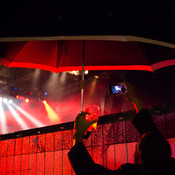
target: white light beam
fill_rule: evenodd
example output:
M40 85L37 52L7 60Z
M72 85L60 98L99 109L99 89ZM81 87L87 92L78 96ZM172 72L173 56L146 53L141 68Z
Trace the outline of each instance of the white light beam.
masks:
M2 104L2 101L0 101L0 116L1 130L2 134L4 134L8 133L7 128L6 122L6 118Z
M19 124L22 128L23 129L25 129L23 130L29 129L29 128L22 118L21 118L14 108L10 105L8 104L6 104L9 109L14 117L15 119Z
M42 127L45 126L45 125L36 119L24 110L14 103L12 103L13 106L27 118L38 127Z

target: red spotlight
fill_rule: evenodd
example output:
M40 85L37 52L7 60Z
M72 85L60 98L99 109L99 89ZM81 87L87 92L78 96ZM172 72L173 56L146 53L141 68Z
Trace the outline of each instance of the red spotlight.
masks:
M17 100L19 97L17 94L16 96Z
M47 103L46 100L43 100L43 104L46 104Z
M24 102L29 103L29 99L28 98L24 100L26 101Z

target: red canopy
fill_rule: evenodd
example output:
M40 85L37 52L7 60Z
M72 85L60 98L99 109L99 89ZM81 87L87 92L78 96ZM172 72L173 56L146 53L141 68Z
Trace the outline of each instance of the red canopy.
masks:
M59 72L77 70L82 70L83 45L83 41L79 40L61 40L57 41L36 41L18 42L0 43L0 63L7 67L16 67L33 68L46 70L54 72ZM156 64L167 60L162 60L157 62L157 58L154 63L153 59L150 61L143 50L137 42L106 41L87 40L85 43L85 53L84 57L85 61L85 70L138 70L153 71L152 65L156 63ZM175 61L171 59L171 64L175 64Z

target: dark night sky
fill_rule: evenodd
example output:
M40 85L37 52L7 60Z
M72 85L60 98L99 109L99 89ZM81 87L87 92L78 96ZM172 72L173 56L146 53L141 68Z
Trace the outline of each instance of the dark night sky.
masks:
M0 3L0 38L9 37L41 36L58 36L93 35L130 35L144 37L168 42L175 43L174 32L174 26L173 24L175 13L174 9L175 5L174 1L162 1L158 3L153 1L149 2L127 2L112 0L102 2L104 1L60 1L56 0L48 1L38 1L34 0L28 1L14 1L2 0Z

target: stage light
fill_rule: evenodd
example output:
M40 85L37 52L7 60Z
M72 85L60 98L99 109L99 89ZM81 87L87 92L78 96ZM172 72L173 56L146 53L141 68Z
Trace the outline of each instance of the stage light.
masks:
M69 74L78 75L79 75L79 71L68 71Z
M10 104L12 104L13 101L11 99L7 102Z
M6 118L2 104L2 102L0 102L0 117L1 131L2 134L7 134L8 133L7 130Z
M12 106L16 108L14 109L16 109L21 113L25 116L23 117L26 117L28 119L34 124L38 127L42 127L45 125L39 121L34 117L28 113L23 109L19 107L19 106L14 103L12 103Z
M90 72L87 70L85 70L85 74L88 74Z
M24 102L29 103L30 100L28 98L24 100L26 101Z
M73 71L74 76L75 75L79 75L79 71Z
M25 102L28 103L26 102L26 99L28 99L27 101L29 102L30 100L27 97L24 97L24 96L19 96L19 95L16 95L16 98L22 100L22 101L25 101ZM28 100L29 100L29 101Z
M45 108L47 112L49 119L53 122L58 122L59 123L60 122L60 118L58 117L56 113L51 107L52 106L48 106L50 105L46 102L45 103L44 102Z
M3 102L6 103L9 101L5 98L3 98Z
M44 95L47 96L49 94L46 92L44 92Z
M7 104L7 106L11 112L13 116L17 122L21 127L23 129L29 129L29 128L22 118L21 117L17 112L11 105Z
M16 92L18 88L16 87L14 87L14 89Z
M97 75L93 76L97 79L100 77Z
M47 103L46 100L43 100L43 104L46 104Z
M79 71L68 71L69 74L78 75L79 75Z

